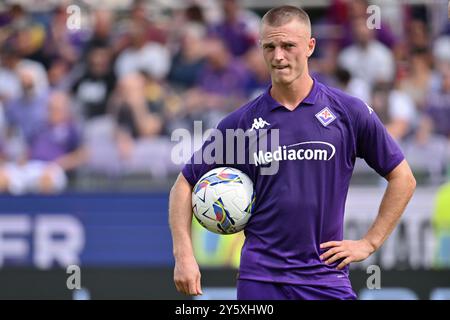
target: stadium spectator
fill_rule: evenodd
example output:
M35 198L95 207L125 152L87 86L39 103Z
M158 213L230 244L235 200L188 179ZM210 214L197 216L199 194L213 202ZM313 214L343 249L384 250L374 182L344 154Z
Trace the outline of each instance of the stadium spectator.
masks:
M354 33L354 27L353 22L356 20L362 20L367 21L369 17L369 13L373 13L373 11L368 11L369 4L372 4L367 0L356 0L354 1L345 1L347 12L346 19L342 20L344 27L344 33L343 31L344 38L342 44L344 47L359 42L358 35ZM396 43L396 39L390 27L383 18L386 15L382 14L376 18L380 19L380 26L376 28L371 29L374 33L373 37L379 42L390 49L394 49ZM331 10L329 14L332 14Z
M436 40L433 46L433 55L435 60L436 68L437 70L441 70L447 68L450 63L450 31L448 35L443 35L436 39Z
M411 50L425 50L429 47L430 43L430 36L425 23L423 20L417 18L413 18L408 24L407 28L409 32L407 33L408 45Z
M167 79L171 85L180 90L184 90L193 87L196 83L203 68L205 63L204 36L206 32L205 28L201 25L192 23L186 25L183 29L181 39L181 44L178 51L173 56L171 64L171 69L168 75Z
M210 110L232 108L237 106L232 103L232 96L242 97L245 95L244 90L247 79L247 71L244 64L239 60L235 59L231 54L224 42L218 38L209 38L205 45L206 49L206 64L199 77L197 82L197 86L201 91L199 99L204 102L196 105L205 107Z
M147 40L150 42L155 42L164 45L167 41L167 36L165 30L157 25L157 23L151 19L152 15L156 15L156 12L152 12L149 9L148 2L143 0L134 0L130 12L130 20L139 22L142 26L146 35Z
M115 38L118 37L118 31L115 27L114 22L116 18L116 14L114 11L105 9L98 9L93 11L92 16L93 20L93 24L92 29L87 37L88 38L82 52L82 57L86 57L87 53L89 53L93 47L109 47L112 51L114 56L126 47L125 41L118 41L120 40Z
M16 134L22 136L27 143L30 143L44 122L47 116L48 90L39 90L38 86L39 78L35 68L24 65L20 65L17 70L21 85L21 95L18 97L9 101L6 105L6 113L9 129ZM42 74L46 77L46 73Z
M140 74L132 74L121 80L119 84L119 91L114 104L112 112L114 115L118 125L118 131L119 145L124 147L121 153L126 157L129 144L135 139L156 136L160 134L163 126L163 122L161 117L157 112L161 112L161 106L156 106L148 102L145 95L146 81L144 76ZM151 110L152 107L158 110Z
M20 60L12 46L9 44L4 44L0 51L0 83L2 84L0 87L0 101L5 102L12 99L19 97L21 93L20 80L15 70Z
M111 66L113 59L113 52L108 46L92 46L87 54L87 64L80 67L84 69L79 78L73 83L71 90L78 105L83 119L88 120L106 114L108 101L116 85L116 77Z
M371 92L370 88L366 82L359 79L351 76L350 72L346 70L341 68L337 68L335 72L336 83L335 85L344 91L354 96L359 98L364 101L371 101Z
M248 97L255 97L261 94L270 83L270 75L268 71L263 58L258 48L254 47L247 52L243 58L248 70L248 78L247 83L245 89L245 95Z
M128 27L128 33L131 42L130 46L120 53L115 63L115 69L116 75L120 78L133 73L144 71L156 79L161 79L165 77L169 71L170 67L170 51L164 46L155 42L150 42L147 40L146 29L146 25L141 21L130 21Z
M450 65L441 71L441 84L438 90L430 92L430 93L426 100L426 113L432 120L435 133L442 135L450 139Z
M188 24L191 23L195 23L203 25L206 25L206 20L202 7L198 4L194 2L192 4L188 5L186 9L184 11L184 15Z
M352 24L356 43L344 49L340 54L338 58L339 65L349 71L353 77L357 77L364 80L371 86L378 81L394 81L395 67L392 52L380 42L373 38L373 30L367 28L366 23L366 19L362 18L356 18Z
M403 139L412 132L417 123L417 118L416 109L413 100L408 95L401 91L396 89L392 89L392 84L380 82L374 86L372 96L372 107L386 127L392 137L399 141Z
M170 158L170 143L167 138L161 136L164 125L164 106L163 101L148 101L145 92L149 90L150 80L141 73L127 75L119 80L117 92L112 98L110 116L102 119L95 119L88 125L87 142L89 155L88 168L97 172L122 176L128 174L149 174L155 177L166 177L171 164L166 160Z
M240 56L246 53L251 47L255 46L258 38L259 22L259 17L252 13L240 7L239 0L221 0L223 17L221 21L210 26L209 32L211 36L215 36L220 38L223 40L230 51L235 56Z
M171 12L170 21L166 26L167 39L167 46L171 53L175 54L179 53L183 44L186 33L188 33L194 29L190 26L197 26L196 29L202 29L202 39L207 29L207 23L203 8L200 4L193 2L182 8L173 8Z
M68 15L67 10L67 6L62 5L54 8L51 18L50 23L46 31L43 46L41 50L46 70L50 67L52 60L56 59L60 59L65 61L71 65L75 64L81 56L87 35L83 30L69 30L67 27Z
M17 3L12 3L10 4L5 6L4 10L0 14L0 28L2 27L6 27L10 26L16 21L23 19L25 19L28 15L25 9L21 4Z
M37 23L28 16L24 18L16 21L12 24L13 30L13 39L15 48L21 58L36 61L43 65L45 67L47 67L49 63L49 58L43 52L46 34L44 26L39 23Z
M63 59L58 58L54 58L51 62L47 73L48 75L49 89L51 90L64 91L68 91L70 88L72 79L71 78L71 66L68 62Z
M199 120L205 121L207 127L214 127L219 119L223 117L228 111L233 110L242 102L245 97L245 89L248 82L248 72L244 63L232 56L225 44L220 38L213 37L206 40L206 63L199 77L195 87L187 91L184 96L185 107L188 114Z
M431 55L428 50L422 49L413 49L409 57L409 63L407 72L403 79L400 79L399 88L413 99L416 106L419 110L424 110L426 95L436 87L438 82L438 77L432 68Z
M13 194L22 194L30 192L52 193L63 191L67 185L67 173L77 168L84 163L86 155L82 146L79 132L70 115L70 103L69 98L64 92L54 92L49 96L48 107L48 115L45 122L40 126L38 131L33 135L26 145L26 153L19 162L8 162L0 169L0 190L3 192L7 191Z

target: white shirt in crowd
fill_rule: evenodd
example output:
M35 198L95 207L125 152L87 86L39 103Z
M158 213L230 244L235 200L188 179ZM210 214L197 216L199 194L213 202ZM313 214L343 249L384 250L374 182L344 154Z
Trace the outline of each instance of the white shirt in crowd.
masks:
M389 82L393 80L395 71L394 59L392 53L388 48L378 41L373 40L369 42L366 48L356 45L352 45L344 49L339 55L338 60L339 65L350 72L353 77L359 78L367 82L371 86L378 81Z
M137 72L141 70L146 71L151 76L156 79L160 79L165 77L169 71L171 61L169 49L157 43L149 43L139 49L133 48L128 48L121 53L118 58L115 65L115 71L119 78L120 78L128 74Z

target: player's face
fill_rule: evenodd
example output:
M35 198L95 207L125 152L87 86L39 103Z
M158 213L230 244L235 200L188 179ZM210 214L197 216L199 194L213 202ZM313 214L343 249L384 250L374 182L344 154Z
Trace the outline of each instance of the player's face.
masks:
M314 50L315 43L315 39L310 37L310 32L304 23L294 19L288 23L277 27L264 24L261 29L261 44L265 61L268 68L271 74L272 82L275 84L289 85L302 76L307 68L307 60Z

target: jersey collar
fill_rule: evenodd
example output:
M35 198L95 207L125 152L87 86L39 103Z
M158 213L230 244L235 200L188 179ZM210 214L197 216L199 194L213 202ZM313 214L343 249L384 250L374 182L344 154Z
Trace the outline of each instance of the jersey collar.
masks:
M316 103L318 91L318 84L317 80L313 77L312 76L313 81L313 85L311 90L307 96L303 100L299 105L313 105ZM284 107L270 95L270 92L272 85L269 85L266 89L263 95L263 98L267 107L271 111L279 107Z

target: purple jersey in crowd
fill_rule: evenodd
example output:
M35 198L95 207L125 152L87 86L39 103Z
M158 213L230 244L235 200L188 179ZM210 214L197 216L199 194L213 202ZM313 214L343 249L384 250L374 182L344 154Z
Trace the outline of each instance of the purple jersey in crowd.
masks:
M34 136L30 145L30 159L34 160L49 161L56 161L58 158L76 150L81 144L81 139L80 134L75 124L71 122L67 122L59 125L53 125L47 124L41 127L39 132Z
M329 241L343 239L343 225L345 202L356 157L362 157L380 176L385 176L403 160L404 156L373 110L363 102L336 89L328 87L314 79L313 89L296 109L290 112L271 97L269 88L260 96L224 118L218 126L219 130L240 128L244 130L279 129L280 143L272 152L259 152L255 163L229 165L243 171L253 180L256 192L255 210L245 230L246 239L242 251L239 279L257 280L292 284L326 286L350 286L347 267L342 270L335 269L341 260L327 266L318 258L325 250L319 248L320 244ZM225 164L193 164L188 163L181 172L190 184L194 185L203 174L215 167L221 167ZM261 169L273 158L278 159L279 169L275 175L261 175Z

